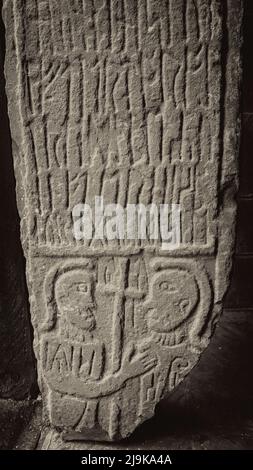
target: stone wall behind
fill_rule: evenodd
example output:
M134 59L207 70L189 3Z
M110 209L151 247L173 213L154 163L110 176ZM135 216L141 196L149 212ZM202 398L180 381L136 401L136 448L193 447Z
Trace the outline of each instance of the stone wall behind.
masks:
M5 85L3 69L4 53L5 46L2 19L0 25L0 153L0 271L0 398L7 398L22 399L29 396L33 391L36 379L35 372L35 364L31 346L31 335L28 300L24 269L24 260L20 242L19 221L16 204L15 191L15 182L14 178L8 115L7 114L7 105L5 93Z

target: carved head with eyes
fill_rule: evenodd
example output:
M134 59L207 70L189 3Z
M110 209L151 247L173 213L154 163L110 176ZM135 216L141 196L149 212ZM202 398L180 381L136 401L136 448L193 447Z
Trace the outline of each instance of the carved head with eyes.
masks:
M79 269L78 269L63 273L56 283L55 292L55 296L59 314L69 323L83 330L91 332L96 326L96 322L94 314L95 308L95 303L93 297L93 279L92 275Z
M151 288L151 297L152 299L147 305L149 311L148 316L148 323L149 329L157 333L163 333L173 331L183 323L191 314L196 307L198 302L199 296L198 286L194 276L184 269L177 269L173 268L164 270L154 276Z

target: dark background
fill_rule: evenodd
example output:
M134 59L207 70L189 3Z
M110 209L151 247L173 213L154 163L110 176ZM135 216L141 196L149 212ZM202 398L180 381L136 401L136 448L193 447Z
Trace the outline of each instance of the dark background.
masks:
M253 0L244 0L244 20L243 77L241 106L242 114L242 135L240 157L240 190L238 196L238 210L236 252L231 286L226 299L224 313L209 347L202 356L198 365L168 399L158 406L156 417L144 424L124 446L142 448L222 449L241 448L253 448ZM2 22L0 28L0 219L0 436L0 448L34 448L40 435L41 411L36 380L36 363L32 351L32 332L29 315L29 308L25 276L25 265L20 242L18 217L15 198L15 188L9 126L7 112L3 70L4 48L4 30Z

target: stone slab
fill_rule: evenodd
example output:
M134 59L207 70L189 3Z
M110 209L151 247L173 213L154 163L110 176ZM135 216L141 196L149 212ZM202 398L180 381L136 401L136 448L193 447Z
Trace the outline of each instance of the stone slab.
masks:
M137 426L154 414L157 403L177 386L194 366L208 343L221 312L223 299L229 284L234 243L237 181L237 157L239 133L240 33L242 6L240 1L202 0L94 1L5 0L3 14L7 32L6 77L23 247L27 260L27 274L39 380L44 406L44 422L61 432L66 440L87 439L115 440L129 436ZM145 242L124 240L76 240L73 234L73 208L81 202L94 206L94 196L102 196L105 204L181 205L181 238L179 247L167 251L149 237Z

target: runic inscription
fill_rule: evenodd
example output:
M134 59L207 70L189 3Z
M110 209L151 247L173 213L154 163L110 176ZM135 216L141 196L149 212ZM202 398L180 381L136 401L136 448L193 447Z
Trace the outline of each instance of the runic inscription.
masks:
M240 71L239 60L241 0L6 0L3 9L7 43L6 76L23 247L27 258L27 271L40 387L43 399L46 423L69 439L93 437L112 440L128 436L137 426L154 413L156 404L188 374L207 345L214 325L221 311L222 300L228 284L233 243L234 197L236 186L237 116L237 93ZM103 204L158 206L176 204L180 206L180 243L175 249L162 251L159 235L156 241L148 234L143 244L125 239L116 240L97 239L94 234L87 240L76 238L73 229L73 210L77 204L87 204L94 209L95 197L103 198Z

